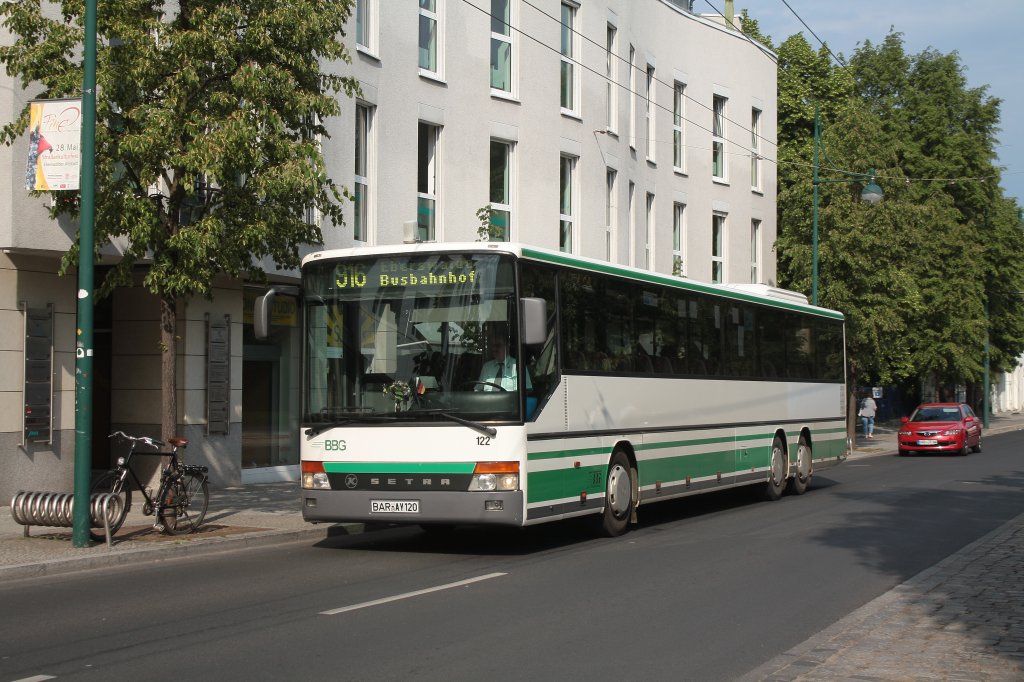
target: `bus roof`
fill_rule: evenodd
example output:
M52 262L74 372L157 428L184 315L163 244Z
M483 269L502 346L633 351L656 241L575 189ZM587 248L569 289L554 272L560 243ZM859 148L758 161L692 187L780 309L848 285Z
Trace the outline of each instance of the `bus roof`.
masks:
M841 312L811 305L805 296L797 292L761 284L722 284L708 283L565 253L517 243L505 242L418 242L395 245L371 246L319 251L303 257L302 266L321 260L384 256L442 253L493 252L507 254L521 258L559 265L585 271L614 275L640 281L708 294L736 300L789 309L841 320L845 318Z

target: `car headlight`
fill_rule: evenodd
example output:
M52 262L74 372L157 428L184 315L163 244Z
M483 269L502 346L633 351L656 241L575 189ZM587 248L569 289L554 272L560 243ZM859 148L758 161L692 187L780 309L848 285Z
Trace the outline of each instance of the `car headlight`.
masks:
M908 436L912 435L912 431L908 430L900 430L899 432L898 430L898 435L903 436Z
M953 435L958 435L962 433L964 429L958 428L954 428L956 429L951 429L944 431L942 435L952 436Z

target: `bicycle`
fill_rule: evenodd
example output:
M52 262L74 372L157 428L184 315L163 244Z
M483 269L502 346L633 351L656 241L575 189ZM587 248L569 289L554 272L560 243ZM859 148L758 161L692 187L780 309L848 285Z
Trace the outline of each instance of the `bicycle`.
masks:
M202 523L207 511L209 499L208 468L204 466L184 464L178 451L188 446L188 440L181 437L170 437L167 443L148 437L134 437L117 430L108 437L131 441L131 448L127 457L119 457L115 468L105 473L93 483L90 493L112 493L121 497L122 506L119 515L110 524L111 536L122 526L130 509L133 487L143 495L144 501L142 510L145 515L155 515L154 529L169 535L181 535L195 532ZM136 455L149 456L169 456L170 460L161 473L159 487L156 495L152 496L152 490L143 485L131 466L131 461ZM153 452L135 449L138 444L153 448ZM98 541L105 539L90 531L91 538ZM171 448L169 453L159 449L169 444Z

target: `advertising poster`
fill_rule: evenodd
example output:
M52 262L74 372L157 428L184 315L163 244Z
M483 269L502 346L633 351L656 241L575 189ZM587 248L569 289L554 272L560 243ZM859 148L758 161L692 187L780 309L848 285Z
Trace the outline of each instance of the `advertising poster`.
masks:
M30 103L29 146L26 173L26 188L32 191L78 190L80 174L81 114L81 99L76 99L35 101Z

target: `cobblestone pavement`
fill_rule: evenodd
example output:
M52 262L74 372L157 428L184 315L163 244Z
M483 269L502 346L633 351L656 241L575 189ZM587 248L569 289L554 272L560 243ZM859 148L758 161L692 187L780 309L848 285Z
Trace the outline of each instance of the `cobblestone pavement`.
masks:
M1024 681L1024 518L1023 514L883 595L804 642L741 678L743 682L763 681L882 680ZM100 543L88 548L73 548L69 529L33 528L29 539L11 518L10 506L0 507L0 581L85 570L140 561L150 561L300 539L314 541L332 533L362 533L361 524L312 526L302 521L297 483L252 484L213 492L204 532L189 536L166 537L152 530L152 517L141 516L137 503L111 547ZM871 441L858 436L852 459L895 454L895 426L880 425ZM995 415L986 434L1024 429L1024 415Z

